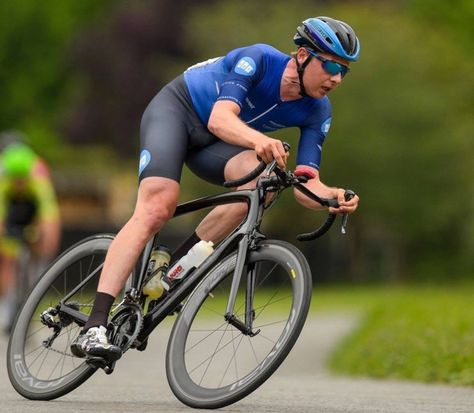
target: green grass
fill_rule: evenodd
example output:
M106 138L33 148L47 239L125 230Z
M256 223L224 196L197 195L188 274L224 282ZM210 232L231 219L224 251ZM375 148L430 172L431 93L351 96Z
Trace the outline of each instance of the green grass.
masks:
M323 289L319 291L315 288L313 311L329 310L358 311L362 316L362 324L353 334L349 336L333 354L329 366L337 373L381 378L406 379L428 382L440 382L461 385L474 385L474 284L455 287L418 287L393 288Z

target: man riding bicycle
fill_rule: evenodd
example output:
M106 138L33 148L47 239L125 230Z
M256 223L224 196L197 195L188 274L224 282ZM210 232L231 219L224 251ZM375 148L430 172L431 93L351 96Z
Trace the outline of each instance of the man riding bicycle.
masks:
M9 331L14 318L17 305L15 294L15 286L18 269L21 246L25 243L34 250L36 256L46 262L55 256L59 247L60 231L59 211L54 190L47 165L25 144L18 142L14 142L7 145L0 156L0 296L4 303L6 316L3 321L5 330Z
M191 67L161 90L150 103L143 116L140 131L141 145L138 200L133 215L117 235L108 251L100 279L92 312L81 333L70 348L78 357L95 356L115 360L121 357L121 349L109 343L106 334L108 315L115 298L123 287L147 241L164 226L174 213L179 195L181 172L184 162L197 175L210 182L220 185L225 181L240 178L255 168L258 163L257 156L267 163L275 160L281 168L285 167L288 156L280 140L268 137L264 133L287 127L298 126L301 132L298 148L296 173L312 178L305 186L321 197L337 199L340 205L337 209L331 208L330 212L341 214L355 212L359 199L356 195L351 201L344 201L344 189L328 187L320 181L319 172L322 146L331 124L331 107L327 94L340 84L349 70L349 63L358 60L360 46L359 41L352 28L345 23L328 17L306 19L298 28L293 40L298 47L297 52L289 56L268 45L258 44L233 50L223 57L212 59ZM194 234L182 244L172 256L175 261L185 254L193 245L201 240L220 242L242 221L247 212L247 204L238 203L215 207L199 225ZM296 191L295 198L307 208L319 209L323 207ZM255 181L237 188L255 188Z

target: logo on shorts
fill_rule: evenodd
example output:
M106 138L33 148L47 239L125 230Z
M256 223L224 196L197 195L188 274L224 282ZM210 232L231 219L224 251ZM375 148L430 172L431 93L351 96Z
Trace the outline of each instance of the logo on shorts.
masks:
M139 166L139 175L141 175L141 174L146 167L147 167L151 160L151 155L149 151L147 150L143 150L140 155Z
M331 117L327 119L326 119L322 125L321 127L321 131L325 136L329 132L331 124L332 119Z
M242 57L238 62L234 70L238 74L240 74L246 76L250 76L254 74L256 70L256 64L254 60L250 57Z

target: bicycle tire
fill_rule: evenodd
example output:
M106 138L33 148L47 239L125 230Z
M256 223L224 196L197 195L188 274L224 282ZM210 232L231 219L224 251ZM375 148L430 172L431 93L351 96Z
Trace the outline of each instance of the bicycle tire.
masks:
M63 326L59 335L48 349L45 345L45 340L52 336L53 329L41 322L40 314L49 307L54 307L94 269L99 268L112 241L114 236L109 234L100 234L85 239L71 247L53 262L36 283L24 304L16 320L11 333L7 353L7 369L10 380L16 391L27 399L38 400L51 400L70 392L87 380L98 369L86 363L84 359L75 358L70 351L70 344L82 328L71 320L62 322ZM70 302L80 310L89 313L100 273L98 270L89 282L73 296ZM57 353L59 360L52 362ZM53 377L60 367L60 373ZM45 366L46 371L39 372ZM88 270L85 269L90 260ZM96 255L98 260L94 262ZM66 369L67 373L62 373Z
M225 291L223 303L215 296L220 290L227 291L227 284L231 281L236 262L236 253L228 257L211 270L189 297L173 327L168 344L166 358L166 371L169 384L176 397L185 404L194 408L219 408L232 404L253 392L271 376L284 360L294 345L303 327L309 309L312 292L312 282L310 268L304 256L296 247L283 241L265 240L260 243L256 251L250 252L247 262L262 269L262 278L270 279L269 275L265 275L267 263L279 269L278 275L284 283L289 281L291 293L280 287L282 294L291 294L291 303L285 303L286 298L279 299L274 293L267 301L268 292L259 280L260 270L256 271L256 287L254 295L254 318L255 328L265 329L265 335L261 332L252 338L244 335L224 321L223 317L229 294ZM200 381L196 370L203 370L205 365L194 363L193 352L198 358L212 355L203 361L208 364ZM277 339L266 346L270 348L264 358L258 356L257 352L263 352L260 348L269 338L270 333ZM210 372L210 363L215 358L216 368L212 367L220 375L225 372L216 387L214 374ZM278 308L283 305L288 308L289 316L287 320L271 322L273 318L280 318L280 314L288 310ZM270 322L260 319L263 312L271 305L278 305L269 312ZM207 328L216 312L216 321L218 328L214 330ZM230 361L219 360L228 357L224 354L232 350L229 343L232 343L234 353ZM249 354L243 356L236 353L247 351L242 346L244 339ZM253 356L256 362L254 367L247 367ZM209 381L203 384L204 375L209 374ZM212 345L206 344L214 334ZM239 371L242 367L245 372L239 377ZM278 324L284 324L280 334ZM228 333L232 334L229 342L224 336L230 337ZM237 346L238 334L242 336ZM238 311L239 297L235 309ZM202 309L203 316L197 316ZM276 277L270 273L272 280ZM244 301L242 294L239 300ZM259 305L266 300L267 304ZM197 328L192 326L198 322ZM191 335L198 335L191 339Z

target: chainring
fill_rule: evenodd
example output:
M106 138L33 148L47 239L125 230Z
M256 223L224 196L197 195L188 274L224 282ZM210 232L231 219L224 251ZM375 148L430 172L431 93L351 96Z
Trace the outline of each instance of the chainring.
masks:
M120 347L123 352L127 351L134 343L138 336L143 326L143 312L141 307L134 303L127 303L120 306L110 321L109 328L109 339L111 343Z

